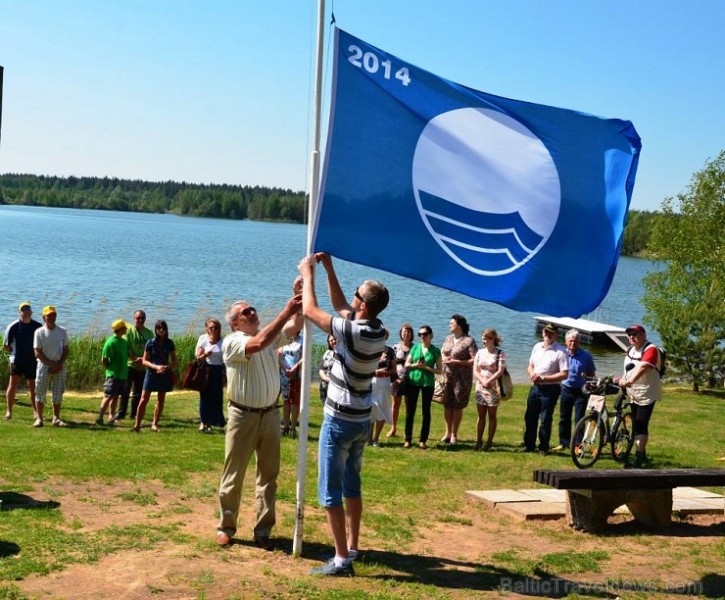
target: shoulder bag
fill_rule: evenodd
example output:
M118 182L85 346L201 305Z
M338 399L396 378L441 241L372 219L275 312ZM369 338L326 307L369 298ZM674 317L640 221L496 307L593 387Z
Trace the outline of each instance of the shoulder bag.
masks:
M509 373L507 367L499 378L499 390L500 400L504 401L511 398L513 394L513 384L512 379ZM501 350L499 349L496 355L497 363L497 367L500 360Z
M203 391L207 388L209 372L206 360L197 360L193 361L186 367L182 382L183 387L190 390Z

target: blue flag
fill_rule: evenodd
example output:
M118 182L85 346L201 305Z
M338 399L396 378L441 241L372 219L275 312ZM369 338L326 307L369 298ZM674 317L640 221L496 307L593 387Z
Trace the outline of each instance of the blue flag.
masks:
M443 79L336 29L333 93L325 162L313 234L313 248L349 261L385 270L515 309L577 317L596 308L607 293L616 268L641 147L640 139L630 121L600 118L578 112L495 96Z

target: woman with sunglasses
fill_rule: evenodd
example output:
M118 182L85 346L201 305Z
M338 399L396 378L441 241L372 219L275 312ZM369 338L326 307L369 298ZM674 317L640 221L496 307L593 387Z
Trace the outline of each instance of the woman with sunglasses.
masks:
M404 396L407 379L405 364L408 355L413 345L414 333L412 325L408 323L404 323L400 329L399 335L401 341L393 346L393 350L395 354L396 372L396 377L391 380L392 410L392 420L391 427L385 437L389 438L397 436L397 426L401 404Z
M146 408L152 392L157 392L157 401L154 411L151 429L157 433L159 429L158 424L162 414L166 393L172 390L174 384L172 377L176 362L175 344L168 336L168 326L164 320L158 320L155 325L155 337L147 342L142 359L142 363L147 369L143 385L143 390L136 416L134 431L139 432L144 418Z
M422 396L422 422L419 444L420 449L427 449L427 443L430 431L431 415L431 406L435 382L435 375L442 373L441 350L432 344L433 332L429 326L425 325L419 329L418 335L422 341L411 348L405 363L408 380L405 392L406 415L404 448L411 448L413 424L419 395Z
M200 416L199 433L212 433L212 425L223 428L226 424L223 412L223 392L225 371L222 353L223 336L221 336L221 323L215 318L207 318L205 326L206 333L202 334L198 339L195 350L196 359L206 361L207 381L206 388L200 392L199 410Z

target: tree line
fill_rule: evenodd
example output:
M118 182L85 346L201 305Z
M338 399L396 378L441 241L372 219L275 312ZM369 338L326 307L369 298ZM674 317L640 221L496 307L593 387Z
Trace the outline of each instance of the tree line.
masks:
M170 213L200 217L282 221L305 224L307 215L306 193L287 189L252 186L190 184L185 182L152 182L104 177L61 177L23 174L0 174L0 204L92 209L155 213ZM647 256L651 232L657 219L664 218L662 213L634 210L629 212L623 243L622 254L628 256Z
M180 183L171 181L161 182L152 182L104 177L61 177L23 174L0 174L0 204L12 204L34 206L93 209L153 213L170 213L200 217L235 219L268 220L302 223L306 221L306 196L304 192L296 192L289 189L248 186Z
M672 373L677 377L691 381L696 391L703 384L712 388L725 384L725 219L725 150L694 174L689 188L674 198L663 199L661 212L629 211L622 249L622 255L649 257L663 262L665 268L648 276L644 279L645 293L641 301L646 309L645 322L657 330L667 350ZM307 212L305 192L256 186L212 185L89 177L59 177L6 174L0 176L0 204L11 204L161 213L170 212L182 215L236 219L275 220L304 223Z

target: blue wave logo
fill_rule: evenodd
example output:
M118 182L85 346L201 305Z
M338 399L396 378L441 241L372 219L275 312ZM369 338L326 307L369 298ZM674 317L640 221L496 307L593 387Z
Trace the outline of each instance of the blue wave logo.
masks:
M519 122L501 113L487 109L464 108L437 115L425 126L416 146L412 167L413 186L418 210L425 225L439 246L456 262L473 273L490 276L502 275L514 271L530 260L547 242L557 222L561 202L558 172L551 156L541 140Z

